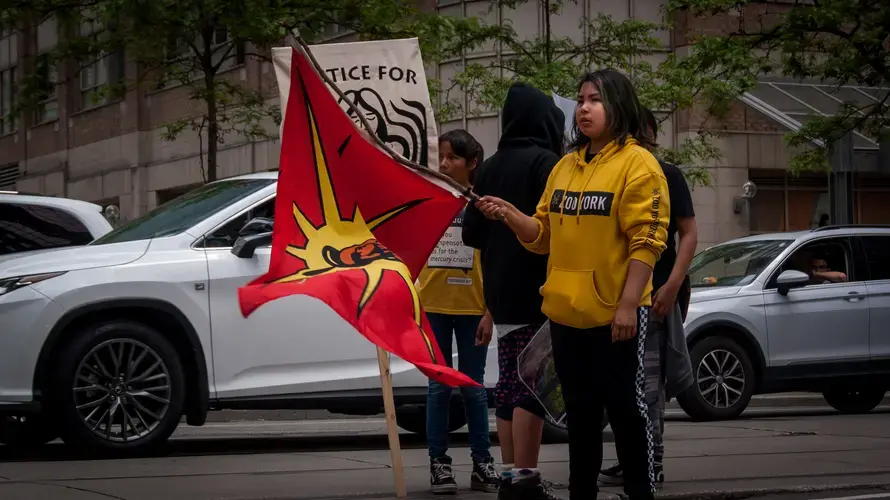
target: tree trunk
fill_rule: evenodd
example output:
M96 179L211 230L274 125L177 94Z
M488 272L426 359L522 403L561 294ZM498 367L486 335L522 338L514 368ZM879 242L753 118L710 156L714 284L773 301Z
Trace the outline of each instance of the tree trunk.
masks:
M214 88L214 75L205 75L205 84L208 90L206 101L207 109L207 182L212 182L217 180L217 155L219 140L219 131L217 111L217 103Z
M212 39L215 30L211 24L203 30L203 53L201 57L204 75L204 81L206 92L207 120L207 176L206 180L208 183L217 180L217 155L219 140L218 105L215 93L215 70L212 56L213 52Z
M545 38L545 62L548 66L551 62L552 57L551 52L551 34L550 11L550 0L544 0L544 6Z

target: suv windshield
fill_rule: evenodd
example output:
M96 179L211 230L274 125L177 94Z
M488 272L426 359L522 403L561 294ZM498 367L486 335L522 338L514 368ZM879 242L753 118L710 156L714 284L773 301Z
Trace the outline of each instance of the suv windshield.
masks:
M237 180L221 181L205 185L187 193L155 209L126 225L114 230L91 243L91 245L108 244L171 236L182 232L229 205L275 182L275 179L239 179Z
M689 273L692 288L703 287L740 286L746 285L753 281L793 240L758 240L723 244L708 249L696 255L691 263Z

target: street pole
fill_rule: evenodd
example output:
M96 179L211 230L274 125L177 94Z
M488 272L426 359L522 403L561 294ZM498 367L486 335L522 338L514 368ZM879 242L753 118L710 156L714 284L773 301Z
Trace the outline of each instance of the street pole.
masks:
M831 216L830 224L835 225L853 224L853 184L852 179L854 150L852 133L847 133L836 141L830 146L830 163L831 171L829 175L829 192Z

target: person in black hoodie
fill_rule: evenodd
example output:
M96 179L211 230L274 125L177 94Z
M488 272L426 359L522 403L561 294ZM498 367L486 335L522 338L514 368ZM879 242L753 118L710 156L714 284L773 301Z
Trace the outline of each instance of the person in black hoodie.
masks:
M495 391L497 426L504 468L499 495L500 500L546 500L558 498L541 479L537 466L545 410L519 379L516 358L546 320L541 310L542 297L539 291L547 276L547 256L527 252L507 225L487 219L472 203L467 208L462 231L463 243L481 251L485 302L497 332L499 376ZM527 84L517 82L509 90L502 114L503 133L495 154L484 162L477 175L474 192L481 196L490 195L507 200L528 216L534 214L552 169L562 156L564 136L564 114L545 93Z

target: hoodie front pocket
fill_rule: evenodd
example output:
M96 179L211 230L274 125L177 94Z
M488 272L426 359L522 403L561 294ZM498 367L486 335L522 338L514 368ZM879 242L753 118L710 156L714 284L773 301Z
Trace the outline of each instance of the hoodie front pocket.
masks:
M611 324L617 304L610 304L602 299L596 288L593 270L570 270L553 267L541 291L543 296L542 312L549 318L558 323L577 328L589 328Z

